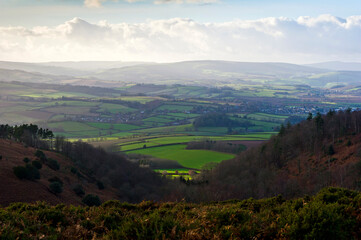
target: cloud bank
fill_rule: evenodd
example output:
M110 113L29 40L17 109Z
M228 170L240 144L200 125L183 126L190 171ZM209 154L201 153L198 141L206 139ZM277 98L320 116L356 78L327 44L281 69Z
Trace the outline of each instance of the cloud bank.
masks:
M179 4L209 4L219 2L219 0L124 0L124 1L129 3L140 2L144 2L149 1L155 4L168 4L172 3ZM102 3L108 1L106 0L84 0L84 5L89 8L98 8L102 6ZM111 0L114 1L119 1L117 0Z
M221 23L201 23L188 19L178 19L156 20L133 24L127 23L111 24L104 21L95 24L76 18L54 27L40 26L32 28L18 27L0 27L0 60L19 61L111 60L134 61L154 61L163 62L189 60L212 59L243 61L276 61L302 63L320 61L338 60L347 61L361 61L361 16L353 16L343 19L328 15L323 15L315 18L309 17L300 17L296 19L282 18L267 18L256 20L238 20Z

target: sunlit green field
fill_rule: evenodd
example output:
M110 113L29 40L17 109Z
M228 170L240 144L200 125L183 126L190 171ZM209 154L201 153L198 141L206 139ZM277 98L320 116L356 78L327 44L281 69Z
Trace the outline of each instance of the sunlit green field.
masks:
M177 161L178 163L187 168L201 169L204 164L211 162L219 162L230 159L234 158L235 155L226 153L223 153L205 150L189 150L185 149L187 145L172 145L170 146L164 146L131 151L131 153L136 153L140 154L149 155L159 158L173 160Z
M151 147L165 145L173 144L188 143L188 142L209 139L216 141L260 141L269 139L273 133L251 133L253 134L238 135L216 136L206 136L208 137L200 136L185 136L181 135L177 136L161 136L149 138L139 139L135 141L131 139L129 142L122 142L117 145L121 148L118 150L124 151L128 151L142 148L147 147Z

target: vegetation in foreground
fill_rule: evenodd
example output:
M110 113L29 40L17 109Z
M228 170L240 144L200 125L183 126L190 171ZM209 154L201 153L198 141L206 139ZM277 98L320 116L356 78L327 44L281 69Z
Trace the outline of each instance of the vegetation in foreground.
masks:
M163 203L143 202L139 204L131 204L114 201L107 202L98 207L78 207L62 205L51 206L41 202L35 204L15 203L6 208L0 209L0 236L4 239L359 239L361 223L360 217L361 199L361 193L340 188L326 188L313 197L306 196L302 198L290 200L284 200L281 196L260 200L251 199L240 201L231 201L197 204L183 203Z

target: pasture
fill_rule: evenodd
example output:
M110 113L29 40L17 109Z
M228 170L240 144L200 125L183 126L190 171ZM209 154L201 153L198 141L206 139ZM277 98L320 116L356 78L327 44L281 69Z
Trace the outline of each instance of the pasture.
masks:
M117 145L121 148L118 150L125 151L129 151L143 148L144 146L149 147L159 146L164 145L178 144L187 143L193 141L198 141L203 140L210 139L214 141L260 141L269 139L273 133L252 133L254 134L237 135L215 136L209 136L205 137L203 136L188 136L184 135L174 136L158 136L143 138L138 138L137 140L133 139L129 139L129 142L123 142Z
M174 160L186 168L201 169L204 164L211 162L220 162L226 160L232 159L236 155L225 153L223 153L205 150L187 150L185 145L180 144L180 145L161 146L159 147L149 148L131 151L130 153L136 153L146 155L150 155L158 158L165 159Z

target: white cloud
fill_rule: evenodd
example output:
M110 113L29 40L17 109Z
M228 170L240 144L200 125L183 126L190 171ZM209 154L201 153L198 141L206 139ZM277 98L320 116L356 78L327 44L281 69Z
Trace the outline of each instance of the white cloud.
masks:
M133 24L128 23L110 24L104 21L95 24L76 18L55 27L38 26L30 29L23 27L0 27L0 60L23 61L103 60L144 61L160 61L158 62L204 59L216 59L246 61L265 61L308 62L333 60L354 61L361 61L361 16L354 16L343 19L328 15L323 15L315 18L309 17L300 17L296 19L282 18L268 18L256 20L238 20L221 23L201 23L188 19L174 19L150 21Z
M220 1L218 0L153 0L123 0L126 2L131 3L140 2L144 2L149 1L147 2L152 2L155 4L165 4L169 3L182 4L205 4L216 3ZM102 3L108 1L106 0L84 0L84 5L89 8L98 8L102 6ZM119 1L117 0L111 0L114 1Z
M93 8L97 8L101 6L102 2L104 2L107 0L84 0L84 4L86 7Z
M192 4L207 4L220 2L217 0L155 0L154 3L157 4L163 4L170 3L183 4L187 3Z

